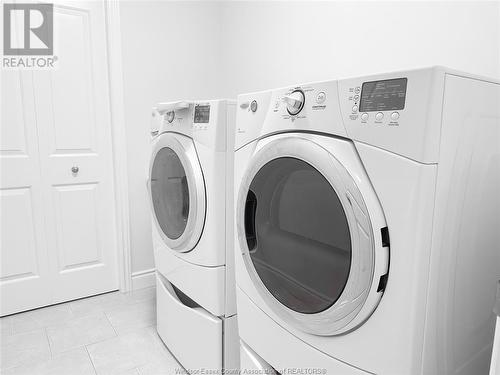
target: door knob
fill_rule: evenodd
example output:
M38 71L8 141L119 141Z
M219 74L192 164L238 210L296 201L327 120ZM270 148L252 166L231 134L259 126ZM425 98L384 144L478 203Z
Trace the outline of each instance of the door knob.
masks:
M79 168L78 166L74 166L71 168L71 172L74 174L77 174L79 172Z

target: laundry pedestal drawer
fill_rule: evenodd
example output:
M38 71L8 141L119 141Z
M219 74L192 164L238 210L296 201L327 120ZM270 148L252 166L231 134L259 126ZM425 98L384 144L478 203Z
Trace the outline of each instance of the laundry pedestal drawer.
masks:
M222 371L223 353L222 355L223 327L222 320L188 300L174 289L173 285L158 272L156 276L157 292L157 330L164 343L185 369L189 371L205 369Z

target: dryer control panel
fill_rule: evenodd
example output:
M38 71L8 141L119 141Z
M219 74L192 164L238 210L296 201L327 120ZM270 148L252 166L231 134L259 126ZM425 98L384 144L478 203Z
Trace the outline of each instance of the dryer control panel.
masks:
M268 134L280 132L291 132L295 131L324 133L343 137L347 137L339 105L337 81L327 81L301 85L298 85L272 90L239 95L238 100L237 123L235 142L235 147L238 148L256 139L264 137Z
M239 95L238 100L237 121L235 143L236 148L272 133L297 131L322 133L347 138L377 147L423 163L436 163L438 159L440 136L440 130L444 85L444 70L439 67L426 68L321 82L317 82Z
M351 112L349 117L351 121L358 121L363 124L367 124L371 123L376 125L399 126L399 121L402 111L405 107L408 78L405 77L399 78L364 82L359 86L349 87L348 98L351 105Z
M419 69L396 72L339 80L339 99L343 118L348 137L354 140L369 144L423 163L435 163L438 159L440 132L440 125L444 80L444 72L437 67Z

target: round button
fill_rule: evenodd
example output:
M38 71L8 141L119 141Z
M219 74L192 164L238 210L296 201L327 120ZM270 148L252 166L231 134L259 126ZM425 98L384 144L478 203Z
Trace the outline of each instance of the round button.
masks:
M256 112L258 107L258 105L256 101L254 100L253 100L250 105L250 108L252 112Z
M361 116L361 120L363 121L367 121L369 117L368 113L363 113Z
M354 98L355 102L356 101L359 99L359 95L355 95Z
M398 112L393 112L391 115L391 119L394 121L398 120L400 116Z
M375 117L377 121L379 121L383 119L384 115L382 112L378 112L376 115L376 117Z
M316 101L318 104L322 104L326 99L326 95L325 92L319 92L317 96Z
M360 93L360 87L356 87L355 89L355 93L357 94Z
M352 108L352 112L355 113L357 113L358 109L358 106L356 105L355 104Z

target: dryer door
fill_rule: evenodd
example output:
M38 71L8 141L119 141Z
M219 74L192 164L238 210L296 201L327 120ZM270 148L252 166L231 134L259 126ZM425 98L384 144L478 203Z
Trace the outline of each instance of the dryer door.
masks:
M201 168L192 139L180 134L167 132L160 135L153 145L153 151L151 159L149 189L156 226L162 238L168 247L180 252L187 252L193 249L199 240L202 233L205 219L206 202L205 185Z
M380 275L387 273L387 259L376 264L377 249L370 217L362 195L355 182L344 166L328 151L316 143L304 138L287 136L270 142L256 153L249 169L243 178L238 200L238 235L246 267L259 293L277 315L306 332L322 335L340 334L364 322L373 311L382 294L374 283L379 283Z

